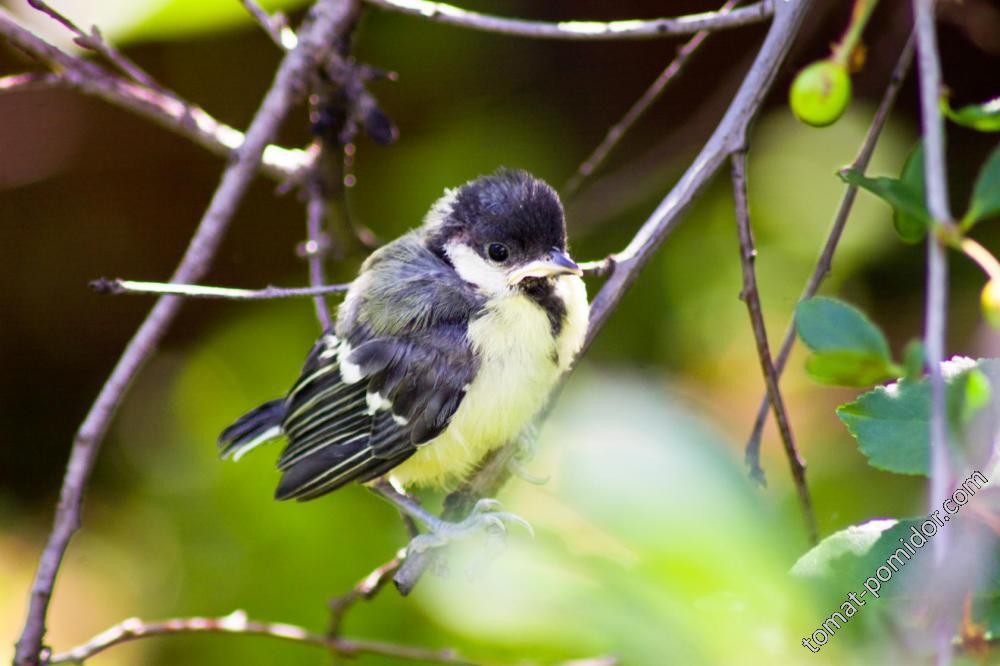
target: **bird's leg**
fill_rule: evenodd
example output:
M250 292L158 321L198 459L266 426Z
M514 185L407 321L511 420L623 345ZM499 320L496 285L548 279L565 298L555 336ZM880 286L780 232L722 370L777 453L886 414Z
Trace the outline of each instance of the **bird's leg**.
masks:
M540 477L529 472L526 466L536 456L539 430L536 424L532 422L521 432L516 441L516 447L514 455L507 462L507 469L513 475L533 485L544 485L549 481L549 477Z
M380 480L370 485L372 490L393 504L403 513L425 526L428 531L413 538L406 549L408 554L419 553L431 549L440 548L454 542L464 540L484 532L489 536L501 538L506 534L508 522L522 525L533 536L533 530L528 522L516 515L502 510L502 504L494 499L479 499L465 519L455 522L445 520L429 512L407 496L399 492L386 481Z

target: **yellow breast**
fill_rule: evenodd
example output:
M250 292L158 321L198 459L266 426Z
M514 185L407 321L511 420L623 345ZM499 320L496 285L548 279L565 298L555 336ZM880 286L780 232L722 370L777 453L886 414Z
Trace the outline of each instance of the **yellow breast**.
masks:
M502 299L494 299L484 314L470 324L468 335L480 358L480 367L449 427L439 436L420 448L413 456L393 471L395 479L405 485L446 486L466 476L487 453L516 438L544 406L549 394L561 375L570 365L586 334L588 309L583 281L573 275L558 278L556 288L566 305L566 319L557 338L553 339L548 315L536 304L517 291Z

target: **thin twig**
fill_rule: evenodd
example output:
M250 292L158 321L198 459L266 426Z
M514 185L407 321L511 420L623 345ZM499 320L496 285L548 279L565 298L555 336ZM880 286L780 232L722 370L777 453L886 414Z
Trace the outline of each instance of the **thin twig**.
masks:
M118 279L101 278L90 282L90 288L99 293L109 295L131 294L136 295L171 295L195 298L234 300L261 300L287 298L312 297L334 293L343 293L349 289L350 283L311 287L285 288L270 286L257 290L173 283L135 281Z
M268 14L255 0L239 0L244 7L274 43L282 50L291 50L297 45L297 37L288 24L287 19L282 13L278 12L273 15Z
M136 375L157 346L176 316L183 301L175 296L162 296L130 341L75 436L61 491L53 528L41 557L31 592L31 598L24 629L17 643L14 662L18 666L37 666L45 630L45 621L55 579L70 538L80 527L83 498L87 482L111 420ZM283 120L299 96L306 72L325 54L341 29L352 23L358 8L356 3L333 0L318 0L300 30L300 45L285 56L247 132L245 141L224 171L218 187L171 281L179 283L196 282L207 272L225 232L252 180L265 148L276 134Z
M324 229L324 222L327 212L327 203L322 193L315 187L308 187L306 207L307 229L307 240L303 247L309 269L309 279L311 287L315 290L321 290L313 296L317 319L323 331L330 329L332 321L329 306L325 298L326 275L324 265L329 246L329 238Z
M849 168L864 174L874 152L877 141L887 121L911 64L914 50L914 41L911 35L902 51L863 142ZM858 189L856 185L848 185L845 189L823 248L812 273L800 297L801 301L814 296L831 269L833 258L854 203ZM745 459L752 477L764 486L766 477L760 463L760 448L763 430L771 409L766 392L760 402L752 433L746 445ZM787 327L778 355L775 360L775 370L779 377L784 369L795 341L795 328L793 320Z
M938 229L953 227L947 187L944 131L939 102L942 89L934 12L935 0L913 0L917 47L920 100L924 154L926 204L934 223L934 228L927 235L927 289L924 340L931 393L930 428L930 465L928 503L932 510L940 505L948 495L952 484L946 416L945 386L940 365L944 359L947 318L947 250L937 233ZM952 654L951 638L954 632L954 620L945 613L935 621L934 632L937 665L941 666L950 663ZM941 536L933 542L936 567L945 567L951 539L947 530L943 530Z
M402 550L397 556L376 568L346 593L332 599L328 603L331 615L328 635L334 637L339 636L344 616L357 602L371 600L389 582L402 563L404 555Z
M772 0L763 0L730 13L706 12L671 18L617 20L608 22L592 21L578 21L544 22L502 17L465 10L445 3L422 0L364 0L369 4L381 9L421 17L435 22L493 33L540 39L575 40L607 40L654 39L694 33L704 30L711 31L727 29L762 22L774 13Z
M745 145L747 129L759 110L813 0L790 0L777 3L772 24L752 66L716 129L692 164L638 231L626 248L603 261L589 264L588 269L594 273L608 273L609 277L592 302L587 338L577 360L584 354L627 291L658 248L680 222L683 214L708 184L731 153ZM460 489L447 497L444 518L459 519L465 516L478 497L494 495L510 476L508 463L516 453L517 443L512 442L488 457ZM432 550L407 558L393 580L404 595L412 590L434 557Z
M186 137L214 153L223 156L231 155L244 144L245 137L243 133L218 121L202 109L159 87L152 88L137 84L118 76L96 63L65 52L20 25L9 12L0 7L0 38L53 70L53 76L44 79L46 85L65 87L95 97L144 117L173 132ZM284 181L297 174L310 163L312 158L305 151L270 145L264 151L261 162L261 171L273 179Z
M563 188L563 199L571 198L579 189L583 182L601 166L611 152L636 123L662 94L668 85L682 69L691 56L695 53L710 33L707 29L698 32L687 42L679 48L675 57L627 111L621 119L610 128L601 142L579 166ZM719 15L729 13L741 0L728 0L718 11Z
M683 214L708 184L732 152L742 147L749 124L756 115L765 96L774 80L802 20L812 0L783 0L775 4L774 20L753 64L716 129L693 162L623 250L613 255L607 260L613 268L607 281L591 304L590 326L582 355L592 342L628 289L659 247L681 221Z
M747 195L746 149L732 153L731 159L731 176L735 211L739 238L743 285L740 296L747 306L762 372L772 410L777 422L806 525L808 537L812 544L818 543L818 530L809 489L806 479L805 464L796 446L770 351L760 300L755 267L756 250L752 232Z
M85 32L66 16L55 9L42 0L27 0L28 4L35 9L45 14L76 35L74 42L80 46L99 54L133 81L143 86L156 90L161 90L159 85L152 76L147 73L133 61L104 40L102 35L96 26L91 26L90 33Z
M250 620L244 611L238 610L226 616L214 618L193 617L172 619L156 622L145 622L137 618L128 619L95 636L85 643L65 652L52 655L43 662L48 665L67 663L80 664L115 645L149 637L199 633L257 635L322 647L340 657L354 657L367 654L384 656L413 661L474 666L476 662L462 658L453 649L435 650L371 640L349 639L315 633L297 625Z
M55 74L42 72L28 72L24 73L11 75L0 77L0 92L8 92L34 90L49 89L57 86L59 77Z

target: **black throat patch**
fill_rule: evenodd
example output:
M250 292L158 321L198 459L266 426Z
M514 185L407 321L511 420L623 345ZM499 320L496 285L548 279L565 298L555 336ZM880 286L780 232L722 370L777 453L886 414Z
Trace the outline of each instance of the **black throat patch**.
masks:
M540 306L545 312L549 320L553 337L558 337L564 324L566 313L566 306L563 300L556 294L554 281L543 278L527 278L520 283L519 287L526 296Z

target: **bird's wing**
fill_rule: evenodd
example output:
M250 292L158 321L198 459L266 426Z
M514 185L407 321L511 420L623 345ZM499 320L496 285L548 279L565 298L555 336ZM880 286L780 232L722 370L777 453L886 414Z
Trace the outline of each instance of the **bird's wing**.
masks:
M352 481L366 481L385 473L411 456L419 446L433 439L448 426L478 368L478 361L467 340L463 326L449 325L408 335L370 339L350 352L332 335L325 336L324 349L310 356L302 376L286 399L286 418L281 426L289 441L277 464L284 473L276 495L281 499L312 499ZM344 381L341 369L345 361L350 367L351 384Z
M299 379L286 400L286 415L281 427L289 441L277 464L284 473L276 497L311 499L355 480L365 481L386 473L444 430L460 404L478 368L478 359L466 336L468 322L481 303L440 259L406 236L377 252L358 280L359 292L349 296L338 317L337 334L327 333L314 347Z

